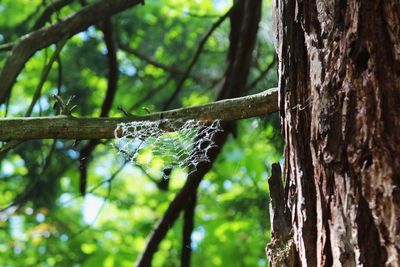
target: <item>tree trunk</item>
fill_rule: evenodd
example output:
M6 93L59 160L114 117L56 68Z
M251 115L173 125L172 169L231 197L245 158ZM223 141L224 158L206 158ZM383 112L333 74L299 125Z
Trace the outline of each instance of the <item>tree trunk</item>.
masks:
M293 241L294 247L294 256L277 243L282 235L273 230L272 242L268 249L271 265L282 266L281 256L296 258L285 261L285 265L314 266L400 266L400 2L396 0L375 1L367 0L321 0L317 1L275 0L276 47L279 61L279 100L282 129L286 144L285 151L285 164L283 174L285 178L285 206L283 216L287 216L289 224L293 226L291 240L283 240L288 248Z

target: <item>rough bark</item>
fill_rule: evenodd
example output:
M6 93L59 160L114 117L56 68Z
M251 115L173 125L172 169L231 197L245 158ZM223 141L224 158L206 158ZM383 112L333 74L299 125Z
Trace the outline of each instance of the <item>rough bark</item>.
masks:
M300 266L400 266L400 3L396 0L381 1L341 0L301 1L275 0L276 28L276 45L279 61L279 99L283 134L286 142L284 175L287 206L292 213L293 235Z
M284 192L284 188L282 182L282 172L279 163L273 163L271 170L271 175L268 181L270 192L270 196L271 200L270 205L270 216L272 237L271 241L266 250L266 252L271 261L270 262L270 266L295 266L297 263L297 257L295 256L294 243L292 238L293 230L290 221L290 216L289 209L286 208Z

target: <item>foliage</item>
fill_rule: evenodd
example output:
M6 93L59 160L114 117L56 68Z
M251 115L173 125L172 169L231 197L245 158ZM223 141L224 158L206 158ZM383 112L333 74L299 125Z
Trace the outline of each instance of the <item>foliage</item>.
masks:
M161 177L162 162L154 167L154 173L126 164L109 142L104 141L97 146L92 154L88 172L88 192L84 198L79 194L79 151L88 143L62 140L27 141L2 158L0 176L0 208L6 207L15 200L27 203L11 215L2 213L0 220L0 266L131 266L144 246L146 237L186 179L186 169L174 169L170 175L169 190L160 190L156 183ZM192 235L193 266L266 266L264 249L269 237L267 179L271 162L280 161L282 144L277 128L277 116L240 121L236 136L231 136L214 166L200 186L195 218L195 229ZM112 19L118 42L136 49L153 60L184 72L192 57L200 39L210 27L230 6L230 2L205 0L191 1L175 0L149 1L144 4L116 15ZM31 116L56 115L52 94L58 94L65 99L75 95L73 102L78 106L73 112L73 116L99 116L108 82L107 52L100 25L95 25L71 38L62 50L59 60L53 66ZM109 116L121 116L118 106L133 113L162 110L165 103L174 90L182 74L165 70L123 50L117 52L119 67L118 89ZM229 25L228 19L213 33L178 97L172 102L172 107L196 105L214 100L221 84L228 45ZM30 31L45 5L53 1L2 0L0 4L0 40L4 43L12 41ZM29 61L14 86L8 106L1 105L0 116L23 116L32 99L42 71L55 49L54 45L37 52ZM264 3L264 14L249 80L250 85L274 59L274 51L268 36L270 1ZM183 222L179 220L170 230L153 261L154 266L179 266ZM275 73L271 71L247 92L263 91L276 83ZM54 22L82 8L78 0L73 2L51 16ZM0 68L4 65L6 51L0 54Z

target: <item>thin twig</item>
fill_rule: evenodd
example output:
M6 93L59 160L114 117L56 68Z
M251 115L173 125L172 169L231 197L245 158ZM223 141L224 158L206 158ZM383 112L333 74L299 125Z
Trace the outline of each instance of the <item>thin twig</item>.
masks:
M137 49L133 48L126 44L120 43L118 43L118 47L123 51L129 54L133 55L149 64L161 69L172 74L183 75L184 71L173 66L170 66L163 63L159 62L145 54Z
M118 45L121 50L125 52L133 55L149 64L161 69L173 75L182 77L186 72L176 67L167 65L163 63L159 62L152 58L146 55L142 52L137 49L132 48L128 45L120 43ZM201 84L205 82L203 81L209 81L213 82L213 78L204 77L198 76L200 75L189 74L189 77L195 81L195 82Z
M15 42L9 42L11 43L7 43L0 45L0 52L2 52L11 51L15 44Z
M167 101L163 108L163 110L165 110L169 108L173 101L182 89L184 84L186 80L189 76L191 71L198 59L203 50L204 47L207 41L212 34L225 20L230 15L232 11L235 7L235 5L234 5L222 16L215 22L214 23L208 31L200 41L196 51L182 78L179 81L173 93Z
M57 74L57 95L60 95L61 93L61 89L63 82L63 67L62 60L60 56L61 55L59 55L56 60L58 65Z
M47 7L46 5L45 9L37 20L32 28L32 30L37 30L45 25L45 24L50 18L53 12L59 10L63 7L74 1L75 0L59 0L55 2L51 2ZM11 42L0 45L0 52L11 51L16 44L16 42ZM38 13L39 8L32 13L25 21L29 21L32 17ZM20 24L24 24L26 22L24 22Z
M56 49L51 57L49 61L43 70L42 74L41 75L40 80L36 88L30 104L25 114L25 118L30 116L37 101L40 97L42 89L54 62L56 61L59 56L59 55L67 40L66 38L60 42L56 45Z
M75 0L59 0L57 1L52 1L46 6L44 10L36 21L33 27L33 30L37 30L43 27L50 19L52 14L55 12L57 13L57 17L59 17L59 11L65 6L73 2Z
M129 109L130 112L136 109L142 105L148 100L153 97L156 93L160 92L161 90L165 88L172 79L172 76L169 76L159 85L155 87L155 88L151 90L144 96L135 103Z
M59 43L57 44L56 49L47 65L45 67L43 71L38 85L36 89L30 105L27 110L25 114L25 117L29 117L31 114L34 106L36 102L40 96L41 91L44 84L50 71L55 59L58 58L61 51L67 40L65 39ZM8 151L14 148L21 143L23 142L21 141L10 141L10 142L3 146L0 150L0 159L1 159L5 156ZM8 106L8 99L7 101L7 108Z
M253 89L269 72L275 65L276 61L276 60L275 56L272 61L259 75L255 80L251 82L247 89L249 91Z
M104 184L112 182L117 176L124 168L129 161L125 161L109 178L103 180L99 183L91 188L87 191L87 194L91 194L93 193ZM76 199L81 198L82 196L82 194L78 194L74 196L73 196L69 199L59 204L62 206L64 206L70 203Z
M10 141L6 144L1 147L0 150L0 162L6 154L12 149L19 145L20 144L24 142L23 140L13 140L11 141Z
M56 144L57 140L54 140L47 156L43 161L43 165L41 170L34 178L21 194L19 194L11 203L6 206L8 207L2 208L0 210L0 214L1 220L5 220L6 219L17 211L26 204L26 203L29 199L30 194L36 186L40 179L43 175L50 165L50 161L54 151L56 147Z
M221 98L232 97L244 92L245 87L241 84L246 84L247 77L250 67L251 58L257 32L254 28L259 22L261 14L261 1L239 1L238 9L233 13L231 20L238 20L231 23L230 48L228 55L228 63L225 82L218 97ZM165 237L167 233L178 217L180 213L187 205L188 201L197 189L204 176L211 168L213 163L226 141L229 133L235 128L234 123L223 123L223 127L224 131L215 135L214 140L216 146L209 150L208 157L210 161L199 164L194 172L190 172L185 184L172 201L164 215L159 221L157 225L149 236L145 248L142 253L138 258L135 265L137 267L144 267L151 266L152 259L154 254L158 249L159 244ZM242 49L232 49L241 45L246 46Z
M107 51L108 73L108 82L106 94L102 105L101 110L100 117L107 117L111 109L115 95L117 91L118 87L119 70L118 68L117 51L116 38L111 19L106 19L108 20L103 21L101 29L104 35L104 41L106 45ZM83 196L86 192L87 176L87 170L89 165L91 154L98 144L100 140L91 140L80 152L80 169L79 167L80 175L80 191Z
M168 207L162 218L159 221L149 236L145 248L137 259L135 266L138 267L144 267L151 266L152 257L157 250L160 243L166 235L171 226L172 226L179 216L180 212L186 207L189 200L197 189L204 176L211 168L215 159L226 140L228 135L228 131L225 131L217 134L214 140L217 146L210 149L208 156L211 161L200 163L195 171L190 173L185 184L177 194Z
M101 182L98 186L94 187L91 191L88 192L92 193L93 192L104 183L108 183L108 188L106 196L103 199L103 201L95 217L92 222L82 228L73 234L69 239L70 240L74 239L75 238L82 233L88 229L93 226L98 219L106 204L106 203L109 199L111 192L112 186L112 182L123 169L127 163L127 161L125 161L120 167L117 171L116 171L106 180Z
M181 253L181 267L190 267L191 263L192 246L191 243L192 241L191 236L194 228L194 224L195 210L197 199L197 189L196 191L193 195L192 198L187 205L184 211L183 222L182 244Z

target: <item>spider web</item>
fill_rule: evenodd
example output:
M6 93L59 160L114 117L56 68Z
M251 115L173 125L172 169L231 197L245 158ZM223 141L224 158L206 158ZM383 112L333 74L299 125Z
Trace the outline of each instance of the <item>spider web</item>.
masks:
M118 124L115 130L115 140L114 145L121 154L134 165L138 165L145 171L158 165L165 169L176 167L185 168L191 172L195 170L199 163L209 161L208 154L208 150L216 146L213 138L216 133L224 131L223 130L218 119L211 123L195 120L189 120L176 126L178 124L165 119L157 121L138 121Z

